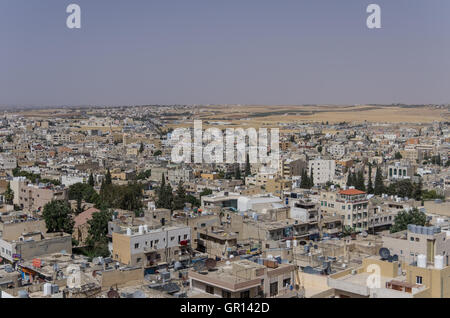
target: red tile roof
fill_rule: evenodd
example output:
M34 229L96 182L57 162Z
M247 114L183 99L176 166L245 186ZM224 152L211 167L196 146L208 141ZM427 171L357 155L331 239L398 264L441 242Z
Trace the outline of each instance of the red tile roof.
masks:
M343 190L339 192L339 194L346 195L357 195L366 194L366 192L355 189L349 189L347 190Z
M81 213L74 218L75 223L73 227L77 227L85 224L88 220L92 219L92 214L95 213L99 212L101 211L95 208L91 208Z

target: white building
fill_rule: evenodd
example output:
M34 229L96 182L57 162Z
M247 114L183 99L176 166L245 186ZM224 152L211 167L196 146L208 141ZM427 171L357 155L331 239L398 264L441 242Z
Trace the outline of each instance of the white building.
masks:
M334 144L328 148L328 153L336 157L343 157L347 152L347 150L345 146L341 144Z
M309 165L308 172L310 176L312 170L314 180L314 184L325 184L330 181L330 182L334 179L335 175L335 160L314 159L316 160L309 160Z
M17 166L17 161L15 157L10 154L4 153L0 153L0 170L8 170L15 169Z

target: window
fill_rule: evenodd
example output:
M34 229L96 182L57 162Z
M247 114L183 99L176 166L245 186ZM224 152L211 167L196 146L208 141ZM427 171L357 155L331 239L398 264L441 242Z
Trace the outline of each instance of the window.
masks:
M285 279L283 281L283 287L289 287L287 286L291 285L291 279L289 278Z
M231 292L224 290L222 290L222 298L231 298Z
M416 276L416 283L418 284L422 284L422 276Z
M135 243L134 246L135 249L138 249L139 247L139 243Z
M250 298L250 291L248 290L246 291L244 291L240 293L240 298Z
M411 236L410 241L414 241L414 237L412 237Z
M270 284L270 295L271 297L274 296L278 295L278 282L275 282Z
M206 290L205 288L206 293L210 294L214 294L214 287L212 286L206 285Z

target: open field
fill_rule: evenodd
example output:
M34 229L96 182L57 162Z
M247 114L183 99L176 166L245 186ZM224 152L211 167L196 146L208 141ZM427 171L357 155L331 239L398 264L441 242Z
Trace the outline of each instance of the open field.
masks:
M380 105L358 105L352 106L318 105L288 106L280 105L269 106L255 105L210 105L206 106L193 106L189 109L164 113L173 120L188 118L184 124L168 124L169 127L191 126L193 119L202 120L205 127L211 126L222 128L237 126L242 127L278 127L284 124L294 123L323 122L335 123L344 122L359 122L400 123L411 123L416 124L450 120L450 107L437 106L411 105L386 106ZM64 117L76 118L81 114L80 110L70 109L38 109L18 112L23 116L41 118Z
M205 124L209 124L216 127L223 128L225 123L229 126L232 125L243 127L249 126L254 127L274 127L283 124L307 122L327 122L332 123L345 122L362 122L366 121L370 122L389 123L429 123L435 121L448 121L450 118L450 113L448 108L432 106L380 106L376 105L340 106L321 106L317 105L305 106L256 106L227 105L225 106L202 106L195 109L193 118L203 120Z

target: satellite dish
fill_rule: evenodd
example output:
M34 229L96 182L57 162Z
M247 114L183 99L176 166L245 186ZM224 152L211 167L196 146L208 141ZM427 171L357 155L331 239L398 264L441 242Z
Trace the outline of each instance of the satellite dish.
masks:
M367 231L363 231L362 234L363 237L367 237L368 235Z
M389 263L390 261L390 264L393 260L393 256L390 255L387 259Z
M399 258L397 254L396 254L392 256L392 260L395 262L399 260Z
M382 259L383 260L387 260L389 258L390 254L390 253L389 249L385 248L381 248L379 251L379 254Z
M205 265L208 270L211 270L215 268L216 266L216 261L214 259L210 258L209 258L205 261Z

